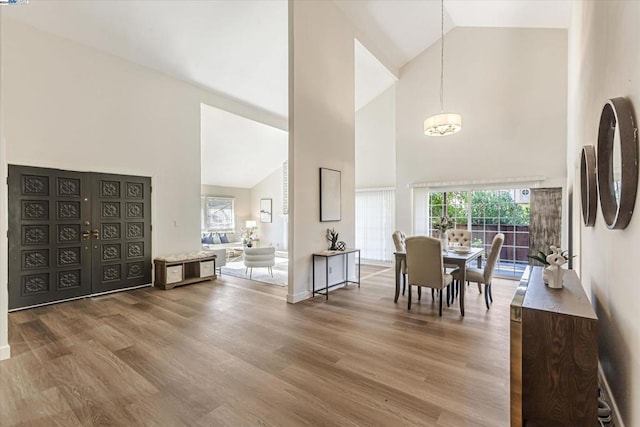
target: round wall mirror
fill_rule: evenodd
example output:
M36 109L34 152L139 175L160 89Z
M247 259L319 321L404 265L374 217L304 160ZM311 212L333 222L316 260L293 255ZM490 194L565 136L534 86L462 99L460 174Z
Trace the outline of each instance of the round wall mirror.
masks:
M624 229L628 224L632 216L635 202L638 180L638 151L637 130L631 104L628 99L620 97L611 99L604 105L600 119L597 147L597 182L602 214L609 229Z
M583 219L585 226L594 226L597 207L596 165L595 148L591 144L582 148L580 167L580 172L581 180L580 185Z

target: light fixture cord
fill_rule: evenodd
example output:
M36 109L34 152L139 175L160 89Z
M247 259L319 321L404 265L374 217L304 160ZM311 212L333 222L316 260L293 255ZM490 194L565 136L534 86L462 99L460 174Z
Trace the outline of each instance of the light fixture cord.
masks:
M444 110L443 105L444 82L443 84L444 78L444 0L441 0L441 67L440 96L440 100L441 112L445 111Z

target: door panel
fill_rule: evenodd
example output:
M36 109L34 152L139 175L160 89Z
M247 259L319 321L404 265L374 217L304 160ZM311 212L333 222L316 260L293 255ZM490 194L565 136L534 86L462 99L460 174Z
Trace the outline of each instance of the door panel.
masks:
M78 172L9 165L9 308L14 309L151 283L151 271L150 178Z
M83 173L9 165L9 308L13 309L76 297L91 293L91 260L90 241L83 238L84 224L90 220L90 205L89 200L90 182L87 174Z
M92 190L94 195L93 200L93 257L94 261L93 278L93 292L97 293L144 284L151 283L150 194L150 178L107 174L93 174Z

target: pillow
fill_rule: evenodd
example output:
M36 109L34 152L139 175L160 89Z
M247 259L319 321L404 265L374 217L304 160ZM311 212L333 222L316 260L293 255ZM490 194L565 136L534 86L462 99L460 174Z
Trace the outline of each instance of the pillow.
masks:
M211 236L211 233L203 235L202 243L207 244L213 244L213 240Z
M218 233L220 240L220 242L224 244L225 243L229 243L228 237L227 237L226 233Z
M221 242L218 233L211 233L212 237L212 243L215 244L220 244Z
M236 232L230 232L226 233L229 243L233 243L241 241L240 240L240 238Z

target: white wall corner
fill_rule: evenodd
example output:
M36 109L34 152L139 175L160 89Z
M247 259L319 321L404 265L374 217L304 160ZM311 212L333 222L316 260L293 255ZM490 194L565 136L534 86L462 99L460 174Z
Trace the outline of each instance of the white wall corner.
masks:
M8 344L1 347L0 348L0 360L2 360L9 359L10 357L10 344L9 346Z
M308 289L307 291L300 292L293 294L288 293L287 296L287 302L293 304L309 299L311 297L311 293Z

